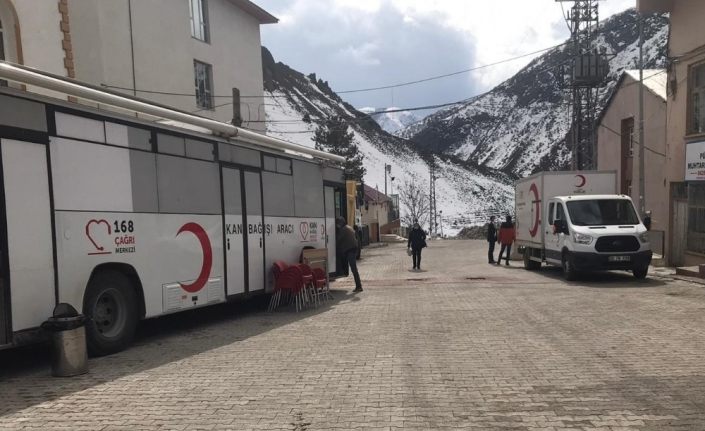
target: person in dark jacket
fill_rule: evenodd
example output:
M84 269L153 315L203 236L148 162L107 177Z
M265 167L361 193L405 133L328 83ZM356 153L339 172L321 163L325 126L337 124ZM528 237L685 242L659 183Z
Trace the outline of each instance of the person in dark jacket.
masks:
M415 219L413 227L410 232L407 244L407 247L411 249L413 265L413 270L420 270L421 258L421 250L427 246L426 241L426 234L421 228L418 222Z
M357 245L356 259L359 260L361 259L362 234L362 230L360 228L356 223L354 226L353 224L353 229L356 235Z
M355 232L352 227L348 225L343 217L336 218L337 236L336 246L339 253L342 256L346 271L347 273L348 266L353 275L356 287L352 292L361 292L363 291L360 278L357 267L356 261L358 245Z
M489 245L488 250L488 264L495 264L494 255L495 245L497 241L497 231L495 223L495 216L491 216L488 224L487 235L487 240Z
M502 255L506 249L506 265L509 265L509 260L511 251L511 247L514 242L516 238L516 231L510 215L506 216L506 221L501 224L498 237L499 241L501 244L501 248L499 256L497 262L498 265L501 264Z

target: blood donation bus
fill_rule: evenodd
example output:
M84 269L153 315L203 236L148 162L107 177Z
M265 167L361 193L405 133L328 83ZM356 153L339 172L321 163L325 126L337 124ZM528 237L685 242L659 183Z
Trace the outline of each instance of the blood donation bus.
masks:
M95 355L111 354L129 346L139 320L196 308L271 291L273 283L270 269L275 260L298 262L303 247L328 248L329 272L336 270L334 217L346 215L345 180L339 157L149 103L55 77L2 65L0 79L14 80L120 108L134 110L131 116L1 87L0 91L0 349L30 342L58 303L68 303L88 316L87 339L89 351ZM163 118L161 122L136 119L134 111Z

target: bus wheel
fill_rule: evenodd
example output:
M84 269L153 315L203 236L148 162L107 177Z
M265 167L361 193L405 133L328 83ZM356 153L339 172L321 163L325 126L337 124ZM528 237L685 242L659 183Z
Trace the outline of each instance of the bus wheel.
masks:
M568 252L564 252L562 259L562 270L565 280L570 281L575 281L577 278L577 273L575 269L572 261Z
M535 271L540 269L541 267L541 263L535 261L530 259L531 254L531 250L530 248L526 248L524 249L523 258L524 268L527 270L531 271Z
M137 298L136 293L127 276L116 270L100 270L91 277L84 299L84 312L88 318L86 329L87 346L90 354L94 356L102 356L118 352L127 348L130 344L134 336L138 321Z

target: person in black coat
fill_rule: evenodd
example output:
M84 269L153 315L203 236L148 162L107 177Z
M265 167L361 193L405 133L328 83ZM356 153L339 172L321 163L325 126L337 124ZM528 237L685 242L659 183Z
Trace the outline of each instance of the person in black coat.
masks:
M418 222L415 219L413 227L410 232L407 244L407 247L411 249L413 264L413 270L420 270L421 256L421 249L427 246L426 241L426 234L421 228Z
M495 223L495 216L491 216L488 224L487 235L487 240L489 245L488 248L488 264L495 264L494 255L495 245L497 241L497 229Z

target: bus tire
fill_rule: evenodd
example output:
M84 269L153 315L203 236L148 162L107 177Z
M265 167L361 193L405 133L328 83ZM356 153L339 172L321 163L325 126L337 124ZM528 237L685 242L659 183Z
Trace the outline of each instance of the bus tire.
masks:
M531 259L530 260L531 254L531 249L527 247L527 248L524 249L523 258L524 268L529 271L535 271L540 269L541 267L541 263L535 261Z
M95 272L89 282L84 299L84 313L88 319L86 326L86 336L88 351L92 356L104 356L124 350L131 344L138 324L137 294L128 277L120 271L106 269Z
M563 275L566 281L574 281L577 279L578 275L571 258L569 252L565 251L562 256L562 266L561 264Z
M632 272L635 278L639 280L642 280L646 278L648 273L648 267L644 268L633 268Z

